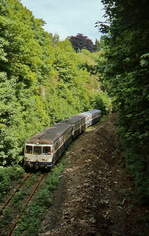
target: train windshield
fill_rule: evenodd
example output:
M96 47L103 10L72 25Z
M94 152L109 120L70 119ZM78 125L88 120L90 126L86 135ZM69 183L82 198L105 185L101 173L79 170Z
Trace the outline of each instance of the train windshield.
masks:
M43 154L51 154L51 147L47 146L43 147Z
M26 153L32 154L32 146L28 146L27 144L26 149Z
M34 150L33 154L38 154L39 156L42 152L42 147L40 146L34 146Z

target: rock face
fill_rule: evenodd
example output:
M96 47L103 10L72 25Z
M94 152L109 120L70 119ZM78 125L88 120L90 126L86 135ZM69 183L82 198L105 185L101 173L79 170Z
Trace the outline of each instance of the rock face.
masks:
M40 235L59 236L130 236L135 236L140 235L139 232L143 232L145 236L147 232L143 225L138 224L138 219L148 213L146 208L146 213L144 213L144 209L131 206L133 200L131 198L133 190L133 185L130 177L122 166L122 159L119 150L119 145L114 126L115 117L111 116L108 121L102 122L91 128L77 139L71 146L66 154L67 162L68 164L61 178L61 183L55 194L55 205L50 209L43 222L43 227Z

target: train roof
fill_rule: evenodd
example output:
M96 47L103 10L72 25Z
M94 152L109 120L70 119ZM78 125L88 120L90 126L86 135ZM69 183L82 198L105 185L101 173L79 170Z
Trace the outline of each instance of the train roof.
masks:
M80 115L76 115L71 117L68 119L66 119L58 123L59 124L66 124L64 123L68 124L71 124L72 125L81 120L82 119L83 119L85 118L81 116L81 113Z
M36 135L31 137L30 139L26 141L26 144L53 144L58 138L58 137L62 136L65 132L70 130L72 129L70 125L69 124L65 124L61 125L57 124L55 126L47 128L41 132Z
M90 116L91 114L92 113L88 111L86 112L80 113L81 116Z
M79 115L87 116L85 115L89 116L96 113L101 113L101 110L96 109L92 109L94 110L90 110L82 113Z
M101 113L101 110L95 109L91 110L88 112L93 113Z

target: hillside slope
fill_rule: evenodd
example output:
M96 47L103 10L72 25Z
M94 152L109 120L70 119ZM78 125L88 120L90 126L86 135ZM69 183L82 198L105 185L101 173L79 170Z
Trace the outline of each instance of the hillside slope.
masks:
M123 167L123 162L119 148L118 138L116 135L114 123L117 120L113 114L109 119L98 124L79 137L71 146L69 150L66 154L68 165L63 174L59 187L55 193L55 205L50 209L43 222L43 226L39 235L60 236L94 236L92 235L101 236L132 236L147 235L148 231L149 209L137 205L135 201L134 188L132 179Z

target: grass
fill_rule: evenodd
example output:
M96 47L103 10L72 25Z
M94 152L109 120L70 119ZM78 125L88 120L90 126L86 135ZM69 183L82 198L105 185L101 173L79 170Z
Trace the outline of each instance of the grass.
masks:
M20 214L20 213L24 207L24 203L26 200L26 199L30 194L33 184L36 183L37 177L38 177L40 173L38 173L36 174L31 176L25 183L22 187L14 196L10 202L6 209L4 209L3 213L0 220L0 229L3 234L1 235L8 235L8 233L10 229L11 222L16 218L16 216Z
M59 183L60 179L60 176L64 168L64 165L63 160L62 162L56 165L50 172L45 181L40 188L40 189L35 195L31 203L28 207L24 213L24 214L20 220L15 231L13 235L16 236L21 236L19 235L27 236L34 235L34 236L38 235L39 230L41 227L41 223L47 210L49 209L52 204L52 200L53 192L57 187Z
M15 166L17 167L0 167L0 203L2 203L4 198L7 194L16 184L16 182L20 182L24 174L25 173L23 168L19 166Z

